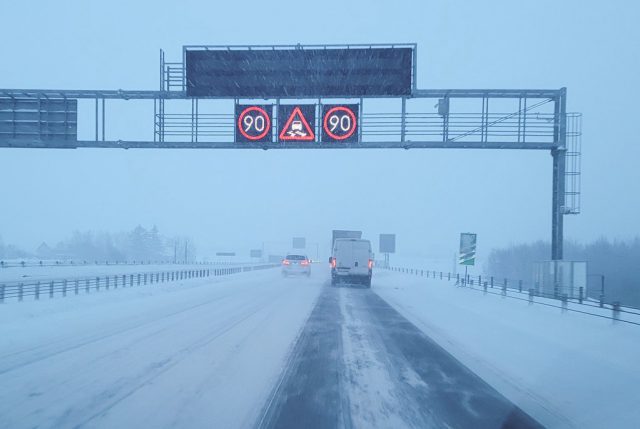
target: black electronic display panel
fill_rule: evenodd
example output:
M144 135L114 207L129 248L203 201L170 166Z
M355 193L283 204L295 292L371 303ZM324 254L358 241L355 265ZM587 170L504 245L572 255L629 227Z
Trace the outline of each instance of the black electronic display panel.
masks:
M299 105L280 105L278 111L278 140L281 142L312 142L316 140L315 129L315 122L316 104L301 104Z
M272 105L246 105L236 104L235 111L235 142L272 142Z
M344 105L323 105L322 124L322 133L321 142L347 142L349 143L358 142L358 130L359 108L359 104L348 104Z
M186 67L186 89L188 97L225 97L250 98L307 97L406 96L411 94L412 83L413 47L391 48L367 48L295 49L256 49L250 50L228 49L186 49L185 55Z

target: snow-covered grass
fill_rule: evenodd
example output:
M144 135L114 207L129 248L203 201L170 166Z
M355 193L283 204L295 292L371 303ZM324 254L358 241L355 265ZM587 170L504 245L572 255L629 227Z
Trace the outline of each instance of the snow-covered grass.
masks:
M640 419L640 327L545 306L483 293L479 291L456 287L450 282L413 276L382 270L376 270L372 289L469 368L547 427L605 428L636 428Z

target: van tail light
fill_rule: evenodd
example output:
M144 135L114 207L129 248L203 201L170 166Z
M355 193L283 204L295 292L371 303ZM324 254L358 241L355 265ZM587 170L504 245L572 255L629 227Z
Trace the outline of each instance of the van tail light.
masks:
M309 265L309 261L307 260L303 260L301 263L301 265L305 266Z
M337 264L336 258L332 258L331 262L331 266L332 268L336 268L336 264Z
M285 258L282 262L283 265L290 265L290 261L286 259Z
M372 269L373 265L373 261L374 260L370 259L368 261L368 268L371 269Z

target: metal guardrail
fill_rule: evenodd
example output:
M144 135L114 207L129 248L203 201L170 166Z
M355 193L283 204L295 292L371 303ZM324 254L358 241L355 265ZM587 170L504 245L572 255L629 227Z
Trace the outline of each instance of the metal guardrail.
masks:
M164 260L160 261L154 260L110 261L92 260L94 261L82 260L16 260L8 261L0 260L0 268L25 267L53 267L72 266L76 267L87 266L111 266L115 265L124 266L164 265L215 266L247 265L249 262L213 261L197 261L192 262L178 261L177 262Z
M455 281L456 286L467 287L473 290L482 291L486 294L498 295L509 298L527 301L531 304L537 304L561 309L563 312L569 311L612 320L640 326L640 309L633 307L623 307L621 303L617 301L608 304L601 301L596 303L588 300L582 290L579 298L570 298L566 295L562 295L541 293L534 288L528 287L526 283L521 280L511 281L506 278L498 279L492 276L477 276L454 274L448 272L401 267L381 267L380 268L404 274L449 281ZM608 309L612 312L610 316L600 313L595 313L588 308ZM560 306L549 302L535 301L536 297L560 301ZM638 316L638 321L623 319L623 315ZM580 307L576 308L569 308L569 302Z
M27 297L32 297L36 300L45 297L51 298L70 295L78 295L82 293L98 292L102 290L106 290L164 283L201 278L224 276L244 272L273 268L280 264L264 264L260 265L179 270L169 270L111 275L75 277L45 281L36 281L26 282L22 281L4 282L0 283L0 304L9 301L22 301Z

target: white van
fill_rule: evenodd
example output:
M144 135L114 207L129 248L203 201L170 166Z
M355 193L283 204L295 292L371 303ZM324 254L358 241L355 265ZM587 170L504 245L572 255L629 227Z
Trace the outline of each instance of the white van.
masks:
M343 239L335 239L332 251L332 255L330 259L331 271L332 285L342 282L357 283L370 287L371 283L373 263L373 256L371 250L371 244L369 240L343 238Z

